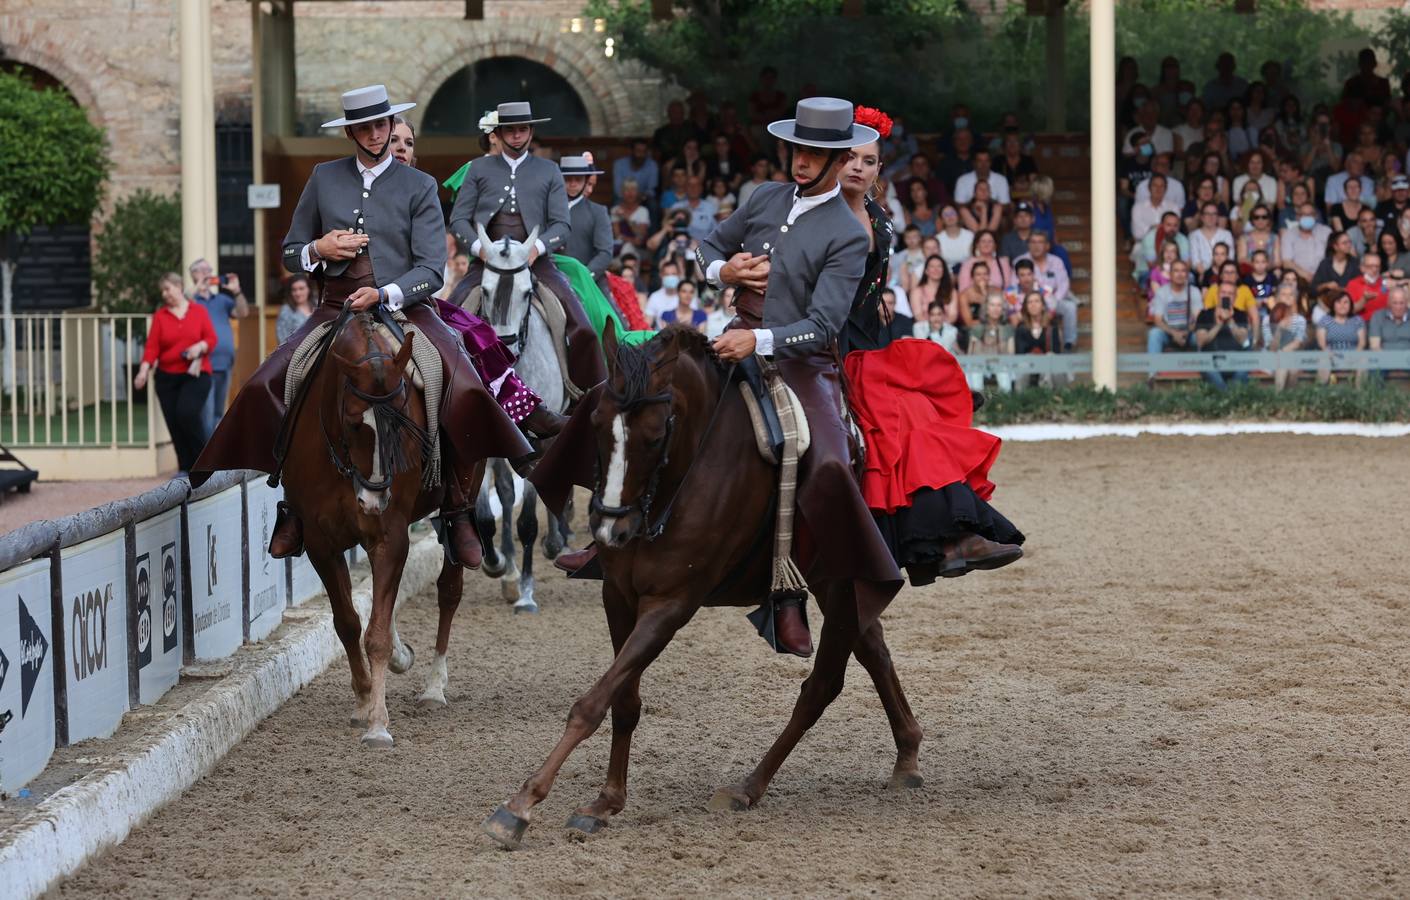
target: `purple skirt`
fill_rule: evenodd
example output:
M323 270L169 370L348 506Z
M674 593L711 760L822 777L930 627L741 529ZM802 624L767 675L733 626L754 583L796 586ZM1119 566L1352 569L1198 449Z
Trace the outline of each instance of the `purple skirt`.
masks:
M541 404L541 398L524 384L512 370L515 360L513 354L488 323L459 306L436 298L434 302L439 317L449 326L462 335L466 347L477 368L477 372L487 388L501 381L495 399L517 425Z

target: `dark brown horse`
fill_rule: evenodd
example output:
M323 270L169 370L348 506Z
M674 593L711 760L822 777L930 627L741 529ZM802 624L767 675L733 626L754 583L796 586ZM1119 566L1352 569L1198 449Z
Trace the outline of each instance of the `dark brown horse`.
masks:
M385 696L386 671L405 672L415 656L397 634L395 622L397 594L409 548L409 525L440 507L444 488L423 489L422 480L431 447L421 390L404 374L416 335L410 332L398 352L368 313L344 314L333 326L337 331L322 362L305 385L305 401L298 407L282 476L286 500L303 521L305 549L329 596L337 634L347 651L356 701L352 724L367 728L361 742L368 746L391 747ZM451 622L461 597L464 570L446 559L437 583L440 615L436 647L437 659L422 701L444 704L445 660ZM373 602L365 637L353 602L345 551L360 544L369 557L373 578Z
M576 810L567 826L591 834L625 806L630 740L640 714L639 682L643 672L700 607L757 605L769 590L777 472L757 455L746 408L699 332L674 325L640 348L619 346L611 323L604 338L611 375L593 418L600 472L590 518L604 574L603 601L616 656L608 671L572 707L565 733L542 767L483 823L484 831L507 848L519 845L533 807L546 797L559 770L574 748L596 730L611 707L612 740L607 780L596 800ZM810 584L826 616L815 662L786 728L754 770L741 783L720 788L708 804L713 809L747 809L758 801L789 752L841 691L847 660L854 653L872 677L888 716L898 752L890 783L897 788L920 786L917 758L922 732L908 706L877 622L859 635L855 600L848 585Z

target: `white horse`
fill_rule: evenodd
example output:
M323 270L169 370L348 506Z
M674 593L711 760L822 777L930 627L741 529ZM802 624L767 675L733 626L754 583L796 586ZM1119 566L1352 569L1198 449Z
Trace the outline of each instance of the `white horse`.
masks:
M481 281L482 298L480 313L518 358L513 369L526 385L540 396L545 407L556 413L565 412L568 402L563 373L550 329L533 302L535 288L529 267L529 253L539 234L536 227L522 244L508 237L493 242L482 226L477 226L478 238L487 258ZM522 482L522 504L517 523L518 536L523 549L522 568L516 567L514 542L511 527L516 492L515 475L504 459L491 459L476 506L477 523L485 542L482 570L487 576L500 578L503 597L514 604L515 612L537 612L533 576L533 547L538 535L537 495L532 485ZM549 560L561 553L568 538L566 526L549 513L543 551ZM498 549L492 539L497 526L489 496L492 484L501 508L503 535ZM489 386L492 393L498 392L498 384Z

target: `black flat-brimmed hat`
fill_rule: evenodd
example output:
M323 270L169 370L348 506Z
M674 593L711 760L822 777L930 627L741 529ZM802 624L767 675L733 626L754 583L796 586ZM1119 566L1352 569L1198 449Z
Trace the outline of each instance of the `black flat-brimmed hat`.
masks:
M323 128L348 126L392 116L416 106L414 102L390 104L385 86L381 84L375 84L348 91L342 94L343 117L322 124Z
M562 176L583 176L602 175L607 173L597 168L582 155L565 156L560 159L559 164Z
M848 100L828 97L814 97L801 100L797 104L795 118L775 121L766 128L770 134L791 143L826 149L849 149L879 140L879 134L874 128L854 122L854 105Z
M530 103L525 101L513 101L498 104L497 111L497 127L502 127L510 125L536 124L551 121L549 117L535 118L532 112Z

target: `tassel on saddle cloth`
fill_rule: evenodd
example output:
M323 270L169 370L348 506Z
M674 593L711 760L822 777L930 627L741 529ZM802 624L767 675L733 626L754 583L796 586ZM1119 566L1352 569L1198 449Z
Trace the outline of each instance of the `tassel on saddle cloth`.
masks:
M576 402L585 393L584 389L574 384L570 379L567 356L567 315L557 295L550 288L535 280L530 308L539 312L551 335L560 369L565 395L570 403ZM466 294L462 307L472 314L484 318L485 293L482 287L476 286ZM517 358L524 350L520 344L511 348Z
M441 458L439 416L444 387L444 372L439 353L429 339L421 336L413 342L412 355L405 374L423 394L428 433L432 436L431 456L423 471L422 487L429 489L441 484ZM319 347L326 334L336 325L336 321L328 321L312 329L291 357L285 377L284 398L285 408L291 410L310 370L317 360ZM400 351L403 341L385 325L378 322L376 327L391 346L393 354ZM419 330L398 310L391 314L406 335L415 334Z
M761 407L748 382L741 382L739 386L754 429L759 451L765 460L779 467L779 484L774 541L774 555L769 599L774 602L789 599L807 599L806 582L792 557L798 462L810 445L810 431L801 403L771 361L759 359L763 382L781 433L781 448L766 424L771 417Z

